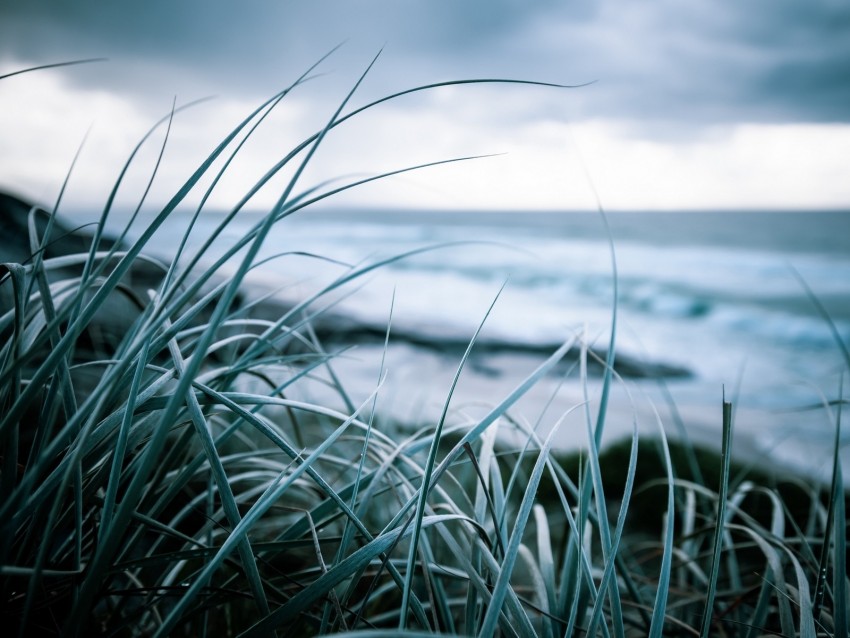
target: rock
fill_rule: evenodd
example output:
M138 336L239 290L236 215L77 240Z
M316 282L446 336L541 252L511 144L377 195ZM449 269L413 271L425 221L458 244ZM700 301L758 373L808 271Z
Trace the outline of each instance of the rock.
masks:
M29 217L31 209L35 208L36 227L39 239L43 237L46 230L50 213L43 208L29 203L11 194L0 192L0 264L9 262L25 264L30 262L32 255L30 248ZM91 235L81 231L74 231L63 222L56 220L51 231L51 238L44 252L45 258L49 258L87 251L90 245ZM104 250L115 244L111 238L105 238L103 244Z
M122 280L121 285L109 298L90 325L85 334L81 335L81 345L92 346L97 343L104 344L103 352L108 352L116 346L147 301L147 289L156 286L161 281L164 271L147 261L138 260ZM41 242L47 230L50 214L47 210L8 193L0 192L0 263L15 263L27 266L33 263L29 224L30 214L34 210L37 242ZM68 255L88 253L94 236L86 229L75 229L59 219L55 219L51 228L49 240L43 251L43 258L47 260ZM83 269L81 265L46 268L48 279L51 283L66 281L73 287L75 278L81 275ZM0 280L0 316L14 307L12 283L6 278ZM115 246L115 239L104 235L98 248L103 252ZM118 261L116 257L105 271L105 276ZM4 332L0 332L0 336L6 336Z

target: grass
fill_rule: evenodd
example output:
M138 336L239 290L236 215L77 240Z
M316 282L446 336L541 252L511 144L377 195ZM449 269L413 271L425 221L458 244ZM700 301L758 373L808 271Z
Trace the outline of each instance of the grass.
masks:
M785 483L728 462L734 442L730 404L717 407L724 438L722 457L659 437L600 449L608 387L619 381L613 371L614 329L604 381L603 406L595 416L581 403L592 446L580 455L562 456L514 411L514 403L577 344L583 353L573 382L585 385L588 346L569 339L479 421L465 422L451 412L451 386L440 421L407 435L382 419L378 406L382 379L376 379L374 394L356 406L309 325L322 314L329 293L359 279L383 263L361 265L272 320L254 320L239 294L271 227L303 208L378 176L339 186L298 191L301 172L328 134L366 108L403 96L407 90L358 109L346 110L357 85L324 126L282 158L222 220L218 235L266 182L285 167L293 172L276 205L218 261L204 261L209 242L193 253L181 248L171 264L152 265L142 255L153 234L205 177L213 177L205 201L232 159L268 113L313 71L257 108L220 143L135 242L106 242L104 230L123 171L83 252L51 257L57 216L29 211L29 261L2 266L0 286L0 592L5 635L246 636L330 634L368 636L445 634L490 636L847 635L846 496L837 450L842 400L837 403L833 484L817 487L790 476ZM332 389L337 400L320 404L296 398L299 388L318 379ZM507 447L499 433L502 428L520 429L527 441L522 450ZM218 270L243 249L234 275L222 279ZM475 343L474 336L458 365L458 378Z

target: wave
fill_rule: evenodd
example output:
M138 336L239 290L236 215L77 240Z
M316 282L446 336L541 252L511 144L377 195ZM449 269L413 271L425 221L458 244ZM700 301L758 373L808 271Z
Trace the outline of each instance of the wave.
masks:
M364 219L303 216L274 227L260 257L291 250L308 251L350 264L362 264L429 245L436 249L391 264L372 274L367 285L339 308L362 326L385 326L394 289L398 298L394 324L410 343L426 340L452 348L469 338L503 284L505 288L484 333L504 351L528 352L557 343L578 330L606 340L615 296L610 249L594 217L532 217L526 226L516 217L434 216L388 223L376 215ZM834 337L790 267L800 273L827 307L843 339L850 342L850 250L839 250L843 235L832 228L846 228L846 217L786 215L771 224L771 216L666 216L655 213L612 218L618 270L618 307L623 324L634 325L635 337L623 329L620 339L625 353L646 352L640 359L665 363L705 375L720 374L728 364L715 351L729 348L755 359L780 354L784 361L834 349ZM313 260L279 260L256 275L270 287L296 285L301 294L337 277L345 269ZM228 231L238 235L244 230L237 225ZM163 237L162 249L167 252L169 237Z

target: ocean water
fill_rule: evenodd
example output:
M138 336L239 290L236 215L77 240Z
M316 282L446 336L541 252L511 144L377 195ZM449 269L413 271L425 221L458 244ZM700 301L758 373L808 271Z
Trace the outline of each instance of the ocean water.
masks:
M750 453L816 471L830 461L835 415L820 405L837 397L847 366L835 335L850 345L850 212L609 213L605 218L595 213L463 213L408 211L304 211L278 223L265 243L260 256L271 260L251 274L254 286L293 302L304 298L349 272L389 258L390 262L317 301L316 309L334 300L333 312L376 332L384 331L392 311L391 348L386 362L387 384L382 405L397 420L414 424L433 418L445 400L460 356L458 349L422 347L424 343L464 344L487 315L479 340L487 353L465 371L451 404L471 419L499 401L562 342L576 336L603 352L610 338L616 291L616 350L618 358L654 370L677 372L625 378L613 395L607 437L627 436L637 415L642 430L663 427L674 437L684 434L713 445L718 443L722 392L735 401L739 445ZM569 376L550 375L518 406L530 423L551 424L571 408L582 404L577 417L558 432L561 447L580 447L587 438L582 412L598 409L599 381L595 376L582 385L576 372ZM382 349L375 341L363 341L336 364L356 396L367 396L378 380ZM173 251L179 228L188 218L177 215L152 245L164 256ZM227 230L218 246L225 247L261 218L246 212ZM195 241L205 237L221 217L209 213L192 233ZM806 291L807 285L831 317L831 326Z

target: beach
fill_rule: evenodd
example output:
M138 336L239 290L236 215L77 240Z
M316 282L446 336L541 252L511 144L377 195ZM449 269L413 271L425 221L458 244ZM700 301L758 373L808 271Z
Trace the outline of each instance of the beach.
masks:
M309 316L323 349L339 355L330 363L355 404L369 396L383 378L376 405L386 418L410 430L434 421L441 414L466 347L481 323L481 328L451 397L449 415L456 423L473 422L505 397L565 341L575 341L571 354L526 393L511 411L544 434L569 411L557 437L556 448L569 452L587 446L587 416L596 416L614 309L614 260L617 268L615 370L619 378L608 402L604 441L612 442L631 435L633 426L649 437L663 429L667 436L718 449L723 394L735 407L735 451L739 456L827 481L834 436L835 414L822 406L837 397L844 361L830 326L804 288L807 284L824 306L845 344L850 335L850 214L838 212L796 212L612 213L605 220L597 213L461 213L414 211L318 210L295 215L276 224L257 257L268 262L250 272L241 292L247 315L270 322L315 296L298 316ZM150 244L151 253L167 262L191 216L175 214ZM239 214L200 263L206 265L262 217L245 211ZM186 256L212 232L223 216L208 211L196 222ZM339 401L319 372L315 381L298 387L306 400ZM582 343L587 349L587 375L580 381ZM360 270L367 272L336 288L334 282ZM222 278L237 266L234 258L221 267ZM76 224L87 221L84 211L70 215ZM141 217L129 237L145 227Z

